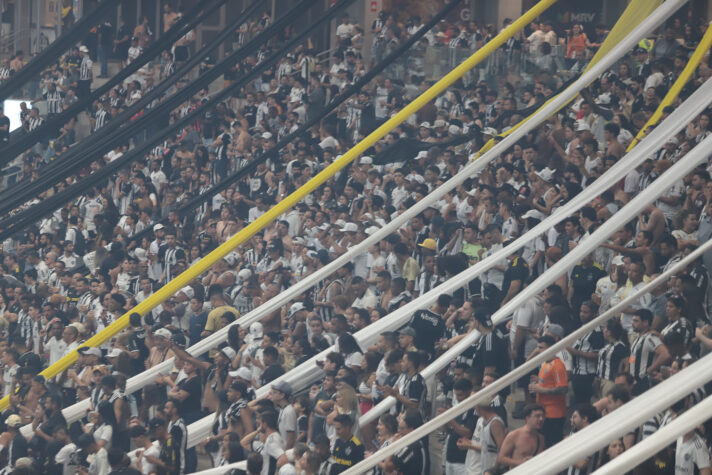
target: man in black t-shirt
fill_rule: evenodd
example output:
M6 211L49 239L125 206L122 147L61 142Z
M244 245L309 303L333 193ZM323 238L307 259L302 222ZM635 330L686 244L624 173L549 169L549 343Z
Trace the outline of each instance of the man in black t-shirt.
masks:
M67 423L61 411L62 405L62 401L61 396L54 394L49 394L44 401L44 410L41 416L35 415L32 424L36 440L42 440L41 445L43 448L47 441L52 440L52 436L56 427L66 427Z
M108 450L107 459L112 471L107 475L141 475L141 472L134 468L129 466L130 461L125 452L118 448L113 447Z
M472 436L478 418L473 407L446 424L447 433L445 462L446 468L446 473L465 473L465 462L467 451L457 447L457 441L461 438L465 438L469 440ZM456 402L460 403L470 395L473 386L471 381L465 378L455 381L454 390Z
M202 386L198 369L191 361L185 361L183 365L183 371L186 373L187 377L171 388L168 392L168 398L176 402L180 414L187 425L199 419L201 415L200 410L201 404Z
M425 309L419 310L414 313L408 326L412 327L416 333L414 340L414 345L419 349L425 351L430 355L434 355L435 348L435 344L439 339L443 337L445 330L445 324L442 315L447 309L452 298L449 294L442 294L438 298L436 303L428 310Z
M497 326L493 327L488 314L483 311L475 310L476 324L476 328L482 335L476 345L472 365L476 369L480 382L482 379L483 375L489 372L495 372L499 374L506 374L510 367L509 345L506 336L506 328L503 326Z
M607 275L603 270L594 263L593 254L589 254L583 257L580 264L575 266L571 274L571 283L569 287L569 300L574 314L578 313L582 303L590 298L595 291L598 280Z
M522 249L519 249L508 257L509 263L505 271L504 276L501 293L503 298L499 305L500 307L504 305L516 295L524 286L526 280L529 275L529 270L528 265L521 256ZM507 241L502 245L505 247L512 241Z
M386 463L386 472L390 473L396 470L403 474L414 475L430 475L430 458L426 437L417 441L410 445L402 449L388 459ZM420 413L415 410L407 410L403 418L399 418L399 434L406 435L423 424L423 419Z
M401 364L402 373L396 382L395 387L385 386L380 388L386 395L395 397L397 399L396 406L397 413L401 413L409 409L415 409L420 411L422 404L425 399L426 389L424 378L418 373L422 360L421 354L416 351L411 351L404 354Z
M334 442L331 453L330 464L328 475L337 475L350 468L364 459L365 450L364 446L358 438L352 435L353 422L349 415L341 414L334 418L333 424L337 438Z
M6 146L9 142L9 136L10 121L8 117L4 115L2 106L0 104L0 146Z
M279 363L279 354L276 348L272 346L269 346L263 349L263 361L265 368L261 376L260 384L263 386L269 383L278 377L284 374L284 369Z

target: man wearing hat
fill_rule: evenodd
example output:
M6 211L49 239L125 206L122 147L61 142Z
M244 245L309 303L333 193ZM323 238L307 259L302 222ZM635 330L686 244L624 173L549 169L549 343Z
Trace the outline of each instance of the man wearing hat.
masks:
M21 458L27 456L28 451L27 442L20 432L22 421L19 415L11 414L5 421L7 430L0 435L0 446L8 448L7 453L7 464L3 471L13 470L16 461Z
M295 325L299 321L305 322L308 311L304 304L301 302L294 302L290 307L288 313L288 317L291 323L290 326Z
M91 84L93 77L92 66L93 68L93 63L89 56L89 50L85 45L81 45L79 48L82 58L80 65L79 78L77 90L77 95L79 99L83 99L89 96L91 92Z
M252 387L252 373L249 368L244 367L240 367L239 369L229 372L229 375L233 382L239 382L245 384L246 390L244 397L248 402L254 400L256 396L253 388Z
M147 332L146 343L150 350L149 356L146 365L148 369L159 364L166 360L175 356L170 344L172 335L170 331L164 328L161 328L153 332Z
M418 351L414 344L416 333L415 329L409 326L407 326L398 332L399 337L398 338L399 347L404 351Z
M285 449L292 449L296 440L297 420L297 415L295 410L289 400L292 394L292 387L287 381L279 381L271 386L270 390L267 397L274 405L278 413L278 428L280 435L285 443ZM255 400L250 403L251 408L255 406L259 400Z

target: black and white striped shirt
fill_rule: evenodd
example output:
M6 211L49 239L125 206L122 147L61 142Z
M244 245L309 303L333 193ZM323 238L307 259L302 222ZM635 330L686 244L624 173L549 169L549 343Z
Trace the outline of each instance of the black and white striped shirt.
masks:
M48 91L45 95L45 99L47 103L47 113L50 115L58 114L62 112L62 107L64 95L61 91L55 90L54 92Z
M683 317L679 317L676 321L669 323L661 332L662 336L664 337L672 333L677 333L683 336L683 343L685 347L688 347L694 335L695 328L689 320Z
M652 435L660 429L668 424L672 421L673 417L669 410L662 413L659 413L648 420L643 424L642 429L642 438L643 440Z
M171 60L163 64L162 69L162 77L166 77L170 76L175 73L175 63Z
M600 350L598 360L597 375L600 379L604 379L609 381L613 381L619 371L622 361L626 359L629 355L629 351L627 347L622 341L619 340L613 343L609 343Z
M649 332L644 334L638 335L631 348L631 355L630 374L638 381L646 378L648 369L655 359L655 351L662 343L659 336Z
M410 475L428 475L430 472L430 461L429 452L422 439L421 439L397 452L393 457L394 462L397 468L403 473L407 473Z
M332 297L330 294L337 284L341 290L339 294L343 292L343 283L340 279L336 279L327 285L326 291L324 293L324 302L330 302ZM318 306L318 313L321 319L326 322L330 321L334 313L333 308L325 306Z
M34 334L34 323L32 319L26 311L22 310L18 313L18 325L20 330L20 334L28 345L28 348L32 348L32 341Z
M580 338L574 343L573 348L580 351L590 353L598 353L600 349L604 346L604 339L602 331L599 327ZM578 375L595 375L597 371L597 361L573 355L572 373Z
M171 273L172 269L175 265L179 259L185 259L185 251L180 247L176 246L171 248L167 247L163 248L165 249L162 255L164 262L165 275L164 278L164 284L168 283L171 279ZM159 251L159 257L161 257L161 253Z
M41 126L44 121L41 117L30 117L28 120L28 131L32 131L36 129Z
M11 68L4 66L0 66L0 81L5 81L9 79L11 74Z
M104 108L99 108L94 114L95 122L93 131L96 131L106 125L109 115Z
M92 60L87 56L82 59L80 67L80 75L79 79L85 81L91 81L93 76L92 70L93 64Z
M167 428L168 433L170 433L174 441L178 439L180 444L179 453L180 451L180 473L184 473L185 469L185 456L187 448L187 429L183 419L179 417L176 421L169 421Z
M244 260L250 268L254 269L257 265L261 258L259 254L254 248L250 248L245 252L243 256Z

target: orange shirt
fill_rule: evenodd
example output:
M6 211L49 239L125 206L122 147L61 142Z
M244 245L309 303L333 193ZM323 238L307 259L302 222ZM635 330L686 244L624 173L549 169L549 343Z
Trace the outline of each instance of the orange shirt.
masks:
M569 59L575 59L576 53L585 50L586 44L587 36L583 33L577 36L572 36L569 40L567 47L567 52L566 57Z
M548 389L568 386L568 380L566 370L564 364L558 357L552 361L543 363L538 374L538 381L540 386ZM538 393L536 397L536 402L545 408L545 414L546 418L562 418L567 416L566 393L556 394L546 394Z

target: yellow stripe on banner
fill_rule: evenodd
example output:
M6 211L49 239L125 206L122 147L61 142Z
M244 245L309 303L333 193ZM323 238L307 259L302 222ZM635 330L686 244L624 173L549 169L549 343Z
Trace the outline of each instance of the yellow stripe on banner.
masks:
M712 45L712 23L710 23L706 32L692 56L678 78L666 94L659 106L643 128L639 131L637 135L628 147L626 151L632 150L639 141L646 135L646 131L652 126L656 125L660 119L664 108L672 104L678 96L683 87L687 84L691 76L697 68L707 52Z
M594 65L604 56L644 19L650 15L661 4L663 0L632 0L609 33L606 38L585 69L585 72ZM553 97L548 100L536 111L499 136L505 137L512 133L555 98ZM494 146L495 142L494 138L488 141L476 154L476 159ZM566 106L564 104L559 110Z
M225 256L280 216L350 163L418 110L438 96L515 34L533 21L558 0L542 0L471 56L410 103L399 112L330 165L241 231L206 256L100 332L85 342L82 346L93 347L101 345L128 326L130 314L135 312L143 315L167 299L196 278ZM77 351L74 350L40 373L47 378L52 378L72 365L77 360ZM6 396L0 402L0 412L8 407L10 398Z

